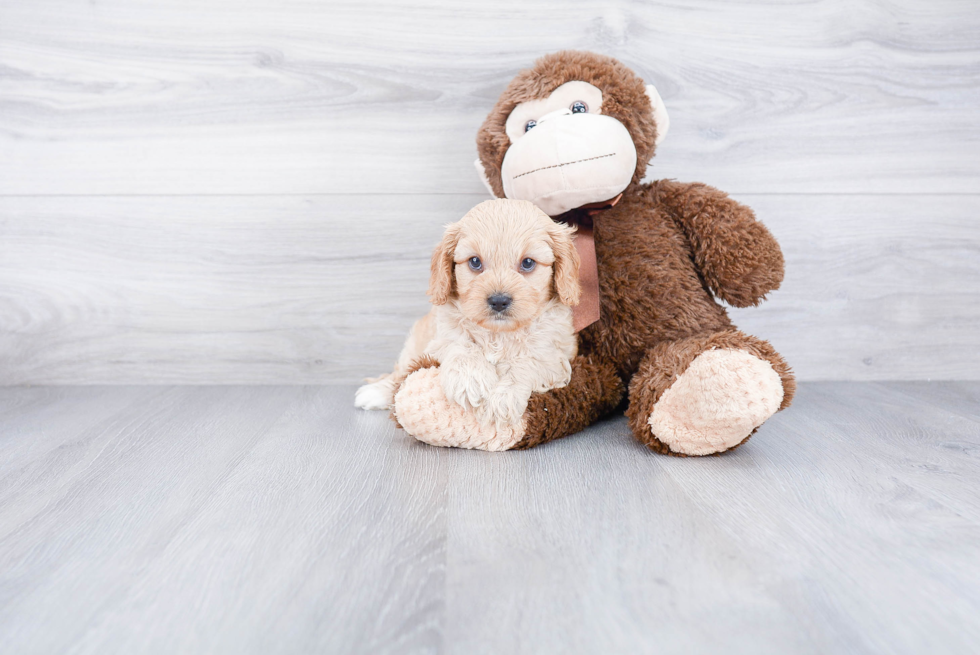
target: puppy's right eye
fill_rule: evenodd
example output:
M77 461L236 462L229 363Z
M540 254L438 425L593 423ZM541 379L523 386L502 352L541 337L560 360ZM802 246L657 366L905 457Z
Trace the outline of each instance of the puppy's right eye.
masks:
M482 263L479 257L475 256L468 259L468 264L471 270L478 272L482 270Z
M527 122L524 129L525 131L526 132L535 127L537 123L536 121L532 119Z

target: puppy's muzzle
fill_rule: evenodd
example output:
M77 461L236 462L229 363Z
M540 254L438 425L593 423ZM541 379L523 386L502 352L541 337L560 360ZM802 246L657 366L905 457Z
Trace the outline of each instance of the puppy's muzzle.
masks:
M490 308L496 313L501 314L505 312L511 305L513 300L511 296L503 293L495 293L487 298L487 302Z

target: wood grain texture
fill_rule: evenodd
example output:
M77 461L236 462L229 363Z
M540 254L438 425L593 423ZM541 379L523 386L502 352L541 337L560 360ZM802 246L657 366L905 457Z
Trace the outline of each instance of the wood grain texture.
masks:
M980 11L973 0L916 1L670 2L518 1L461 5L444 0L345 2L243 0L211 3L50 0L0 3L0 194L476 193L482 189L471 168L476 130L508 79L543 53L568 48L589 49L617 56L659 88L672 115L671 132L652 168L651 176L706 180L735 193L979 193Z
M426 447L395 429L383 414L352 409L353 387L76 387L0 388L0 641L3 652L140 653L446 652L881 653L973 653L980 636L980 509L974 484L980 471L980 383L803 383L793 407L771 419L746 446L720 458L678 459L654 455L633 440L623 419L610 420L572 437L528 451L492 454Z
M455 220L484 196L179 197L129 198L0 198L0 384L103 383L297 383L354 382L389 369L412 322L427 310L428 257L445 223ZM803 379L975 379L980 369L980 226L973 197L801 196L740 196L776 234L788 258L787 276L782 288L760 307L731 312L741 329L771 340Z
M980 199L980 9L972 0L767 2L513 2L461 5L444 0L344 2L241 0L234 2L0 2L0 384L77 383L349 383L387 368L412 320L425 311L426 260L440 227L485 197L472 169L475 131L511 75L543 53L564 48L592 49L619 57L660 88L672 115L671 132L650 169L650 177L706 181L753 205L783 243L789 265L785 287L761 308L732 312L744 330L771 339L805 379L971 379L980 372L980 273L977 266Z
M347 390L303 388L140 388L12 390L3 394L24 400L24 408L5 422L4 449L31 446L31 455L4 473L0 501L1 631L4 652L431 652L438 642L444 572L445 472L420 445L390 457L391 433L377 417L352 412ZM118 396L129 396L131 402L121 410Z

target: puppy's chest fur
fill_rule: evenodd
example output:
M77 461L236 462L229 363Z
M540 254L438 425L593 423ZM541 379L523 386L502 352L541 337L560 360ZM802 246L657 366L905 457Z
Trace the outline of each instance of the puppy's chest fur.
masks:
M562 379L568 361L574 358L577 351L577 339L572 327L572 309L560 303L551 301L541 314L528 325L509 332L494 332L464 317L453 301L436 309L436 335L428 350L437 359L444 357L450 349L463 343L469 343L476 347L501 376L507 375L516 362L537 362L543 377L552 379L554 385L564 385L568 381Z

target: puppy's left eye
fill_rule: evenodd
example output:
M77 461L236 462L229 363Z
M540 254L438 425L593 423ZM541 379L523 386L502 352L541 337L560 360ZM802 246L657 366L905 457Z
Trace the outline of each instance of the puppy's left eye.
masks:
M570 106L570 110L573 114L578 113L588 113L588 107L586 103L582 101L574 101Z
M482 270L482 262L479 257L475 256L468 259L468 264L471 270L478 272Z
M533 271L536 265L536 263L533 259L529 258L524 258L521 262L520 267L520 271L526 273Z

